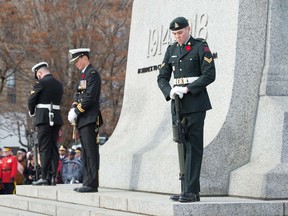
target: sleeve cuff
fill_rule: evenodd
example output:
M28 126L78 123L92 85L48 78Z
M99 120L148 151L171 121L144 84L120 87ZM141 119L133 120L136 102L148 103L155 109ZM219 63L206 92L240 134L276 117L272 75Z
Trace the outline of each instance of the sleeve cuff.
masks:
M86 111L82 108L82 104L80 104L82 103L78 104L75 110L76 114L79 115L80 113L84 113Z
M76 108L78 104L78 102L73 102L71 106L72 108Z

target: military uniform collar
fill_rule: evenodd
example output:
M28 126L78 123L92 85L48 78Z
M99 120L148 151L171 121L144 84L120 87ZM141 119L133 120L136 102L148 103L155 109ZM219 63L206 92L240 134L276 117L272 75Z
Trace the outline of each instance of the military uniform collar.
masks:
M89 63L82 71L83 74L87 68L89 65Z
M185 41L186 42L182 44L182 45L177 42L177 44L176 42L177 46L181 46L192 45L188 43L190 42L191 44L193 40L193 38L190 34L190 37Z
M189 42L191 38L192 40L192 36L190 34L190 37L185 41L186 42L181 45L186 46Z

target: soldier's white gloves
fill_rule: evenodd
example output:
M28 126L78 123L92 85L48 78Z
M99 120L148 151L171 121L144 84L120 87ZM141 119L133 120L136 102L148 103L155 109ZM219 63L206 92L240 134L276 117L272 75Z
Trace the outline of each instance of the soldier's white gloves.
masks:
M188 88L186 87L176 86L177 90L176 88L176 93L180 93L185 94L188 92Z
M180 99L182 99L185 93L186 94L188 92L188 88L186 87L177 86L173 88L172 88L170 92L170 97L171 99L175 99L175 95L177 94L178 95Z
M77 114L75 113L75 109L74 108L70 109L70 110L68 114L68 119L71 124L75 124L77 118Z
M175 99L175 95L177 94L181 100L183 97L183 93L179 92L178 90L178 86L177 86L173 88L172 88L170 92L170 98L174 100Z

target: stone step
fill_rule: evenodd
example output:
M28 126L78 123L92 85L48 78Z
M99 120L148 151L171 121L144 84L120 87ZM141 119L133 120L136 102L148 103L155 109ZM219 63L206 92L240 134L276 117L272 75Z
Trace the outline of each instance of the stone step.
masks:
M288 215L288 200L276 200L272 201L240 198L234 197L201 197L201 202L191 203L184 203L174 202L169 200L169 195L144 192L140 192L106 188L99 188L99 193L76 193L73 188L81 185L63 185L53 186L33 186L29 185L17 186L16 191L17 195L12 195L0 196L0 205L3 206L27 211L31 211L49 215L78 215L130 215L145 215L174 216L198 215L200 216L231 215L235 216L250 215L258 216L269 215Z
M106 216L136 216L142 214L138 214L113 210L78 204L66 202L60 202L55 200L51 200L35 198L28 197L16 195L4 195L0 197L0 215L17 215L38 216L42 215L61 216L97 216L101 215Z
M27 211L20 210L6 207L0 206L0 215L3 216L44 216L47 214L35 213ZM1 196L0 198L1 200Z

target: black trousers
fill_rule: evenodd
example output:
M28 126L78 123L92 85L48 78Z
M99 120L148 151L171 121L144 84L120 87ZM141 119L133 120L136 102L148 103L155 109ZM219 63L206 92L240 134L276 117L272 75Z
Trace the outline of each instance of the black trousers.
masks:
M39 152L40 156L41 168L41 178L44 179L49 179L51 176L56 177L58 164L59 156L59 154L57 146L57 142L59 130L61 126L59 125L50 126L49 124L40 124L42 125L37 125L38 139Z
M95 131L95 127L96 125L97 124L93 123L82 127L78 129L79 133L79 135L82 146L81 158L83 163L83 186L89 186L94 188L98 188L99 184L98 174L100 161L99 146L96 142L96 139L97 135Z
M14 183L3 183L4 188L3 189L3 194L13 194L15 187Z
M185 118L185 131L184 154L184 192L189 193L196 193L200 192L200 176L203 154L203 136L204 122L206 115L206 111L201 112L196 112L183 115L182 118ZM172 117L173 125L176 121L176 117L174 114Z

